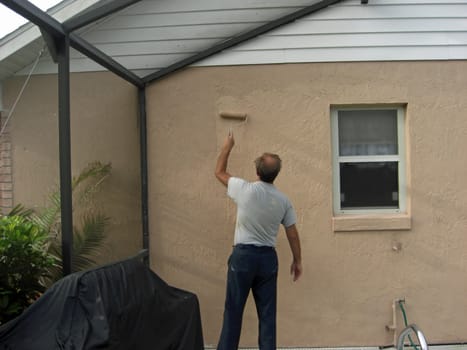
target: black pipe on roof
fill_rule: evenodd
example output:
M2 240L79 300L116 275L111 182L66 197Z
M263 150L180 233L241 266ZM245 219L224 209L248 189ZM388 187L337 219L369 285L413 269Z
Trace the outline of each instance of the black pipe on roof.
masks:
M323 9L328 6L333 5L341 1L342 0L323 0L316 3L267 23L256 28L239 35L215 45L208 49L181 60L171 65L156 72L143 77L143 81L147 84L163 77L171 73L215 54L265 33L271 30Z

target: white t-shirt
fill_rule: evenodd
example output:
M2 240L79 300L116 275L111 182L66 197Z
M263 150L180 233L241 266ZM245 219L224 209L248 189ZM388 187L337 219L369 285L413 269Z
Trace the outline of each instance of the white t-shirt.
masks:
M280 224L288 227L296 223L296 214L288 198L273 185L265 182L259 181L251 183L239 178L233 177L229 177L227 193L237 204L237 216L234 241L234 244L249 244L263 246L270 246L275 247L277 235Z

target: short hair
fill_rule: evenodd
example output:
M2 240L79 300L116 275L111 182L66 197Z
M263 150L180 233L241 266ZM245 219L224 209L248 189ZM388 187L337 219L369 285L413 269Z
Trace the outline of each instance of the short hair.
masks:
M258 176L259 176L260 180L269 183L273 183L273 182L279 173L281 169L281 161L280 157L276 154L268 153L264 153L255 160L256 170Z

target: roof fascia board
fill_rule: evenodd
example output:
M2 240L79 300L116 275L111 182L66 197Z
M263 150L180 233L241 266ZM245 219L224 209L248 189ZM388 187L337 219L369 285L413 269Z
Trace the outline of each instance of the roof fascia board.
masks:
M22 32L20 36L11 39L8 43L8 49L6 44L0 44L0 62L8 57L12 55L17 51L30 44L41 37L40 29L37 26L31 25Z
M74 16L68 20L63 23L63 27L67 32L71 32L94 22L102 18L112 14L142 0L114 0L96 8L90 8L85 11L81 14Z
M143 77L143 81L147 84L162 78L171 73L208 57L260 35L296 20L302 17L306 16L342 1L343 0L323 0L316 3L267 23L237 36L215 45L210 48L181 60L171 65L156 72Z

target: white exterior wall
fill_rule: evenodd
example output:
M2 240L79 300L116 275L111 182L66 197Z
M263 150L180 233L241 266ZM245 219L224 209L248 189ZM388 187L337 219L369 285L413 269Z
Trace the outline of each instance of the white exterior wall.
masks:
M422 60L446 60L467 59L467 0L369 0L369 4L363 6L359 0L347 0L310 15L197 63L199 66L310 62ZM88 29L82 36L87 40L128 68L143 76L191 55L228 38L240 30L251 29L283 15L297 10L314 2L309 0L250 0L238 1L202 0L189 2L181 0L170 1L143 1ZM105 70L79 53L72 52L71 68L74 72ZM36 74L56 72L56 66L48 59L44 59L36 69ZM21 73L29 72L27 67Z
M454 60L467 58L467 0L444 1L428 0L369 0L369 5L361 5L360 0L348 0L287 25L198 63L198 65L226 65L311 62L372 61L416 60Z

